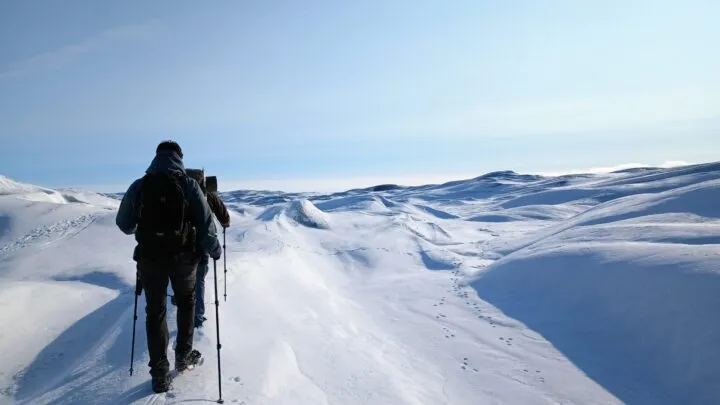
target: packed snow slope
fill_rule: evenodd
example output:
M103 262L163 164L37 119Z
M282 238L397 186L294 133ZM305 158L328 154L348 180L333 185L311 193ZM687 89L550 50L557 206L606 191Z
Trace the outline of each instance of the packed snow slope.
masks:
M715 404L720 403L720 197L720 162L669 169L639 169L608 174L543 177L496 171L474 179L417 187L386 185L329 195L242 190L221 195L233 212L227 235L227 275L218 261L219 309L223 398L229 404ZM131 257L134 241L114 227L117 200L82 190L55 190L18 183L0 176L0 346L4 358L0 368L0 404L118 404L201 403L218 400L218 386L213 271L208 275L206 295L209 322L195 333L195 345L205 356L205 364L178 378L171 393L156 395L150 390L144 319L144 295L139 298L134 375L129 377L133 316L135 267ZM175 308L168 304L170 330L175 331ZM227 282L227 302L221 296Z

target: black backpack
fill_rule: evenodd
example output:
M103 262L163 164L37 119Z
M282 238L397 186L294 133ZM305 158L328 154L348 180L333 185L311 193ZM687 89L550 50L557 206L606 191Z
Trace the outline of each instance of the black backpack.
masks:
M170 173L148 175L143 177L139 201L139 217L137 235L142 254L146 256L173 256L183 252L192 252L194 245L193 228L190 222L190 215L188 205L183 189L184 176Z

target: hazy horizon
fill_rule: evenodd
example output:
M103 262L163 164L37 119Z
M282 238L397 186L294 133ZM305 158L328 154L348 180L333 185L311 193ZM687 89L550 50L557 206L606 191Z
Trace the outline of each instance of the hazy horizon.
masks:
M667 161L657 165L653 165L642 163L630 163L607 167L578 168L561 171L536 171L520 172L510 169L503 169L480 173L433 175L409 177L393 176L342 178L328 179L270 179L250 181L227 181L222 178L218 179L220 192L227 192L243 190L252 191L264 191L294 193L298 192L317 193L331 193L371 187L380 185L389 184L404 186L420 186L446 183L451 181L468 180L493 172L504 171L513 171L521 175L538 175L550 177L577 174L605 174L628 169L639 168L668 168L708 163L712 162L699 162ZM76 189L92 191L100 193L124 193L129 185L120 183L112 185L108 184L100 185L67 184L55 185L32 183L16 178L9 178L14 181L54 189ZM209 177L215 173L206 172Z
M562 172L632 163L661 165L668 161L705 162L715 160L720 150L720 57L713 49L720 34L720 3L705 0L580 3L557 0L504 2L473 0L339 3L322 0L309 3L216 1L210 4L130 1L115 3L74 0L66 2L4 2L0 11L0 174L25 182L52 186L125 187L144 172L159 142L169 138L181 143L188 167L204 167L224 184L251 185L258 188L327 189L348 185L472 177L491 171Z

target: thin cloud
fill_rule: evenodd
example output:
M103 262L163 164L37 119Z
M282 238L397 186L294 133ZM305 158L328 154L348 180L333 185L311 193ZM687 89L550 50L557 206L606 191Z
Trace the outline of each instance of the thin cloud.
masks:
M38 72L55 70L68 65L81 56L110 45L115 42L119 41L136 40L145 38L152 33L156 31L159 25L154 21L149 23L123 26L104 31L97 35L74 44L66 45L57 49L31 57L16 63L8 69L0 72L0 81L11 79Z
M443 135L451 138L458 137L534 135L572 134L623 129L640 128L673 122L702 120L720 117L720 96L709 89L688 87L654 92L617 94L605 96L578 98L544 99L529 103L505 105L495 104L483 104L429 115L424 118L413 117L399 122L392 122L374 129L377 134L405 134L409 136L432 136Z

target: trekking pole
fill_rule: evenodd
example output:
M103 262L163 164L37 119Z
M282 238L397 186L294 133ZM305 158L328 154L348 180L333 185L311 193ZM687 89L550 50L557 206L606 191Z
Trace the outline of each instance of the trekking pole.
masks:
M224 300L226 303L227 299L227 278L226 247L226 228L223 228L223 245L224 267Z
M219 398L216 403L223 404L221 382L221 362L220 355L221 345L220 341L219 318L219 301L218 297L217 274L217 260L214 260L214 281L215 295L216 317L217 339L218 365L218 380Z
M130 376L134 375L133 374L134 354L135 344L136 326L136 322L138 318L137 311L138 298L141 293L142 289L141 285L139 271L136 275L136 285L134 302L134 316L133 325L132 346L131 353L130 372Z

